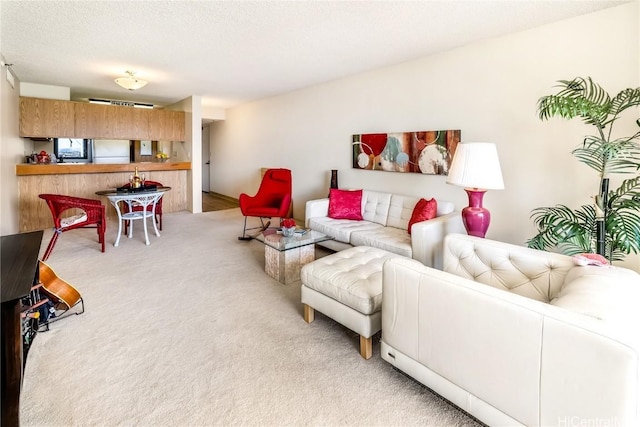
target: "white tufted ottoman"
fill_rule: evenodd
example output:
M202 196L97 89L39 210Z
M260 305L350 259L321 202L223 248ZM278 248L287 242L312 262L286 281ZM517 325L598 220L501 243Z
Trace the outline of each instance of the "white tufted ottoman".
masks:
M305 265L301 271L301 300L304 306L304 319L308 324L314 321L314 310L317 310L360 335L360 355L367 360L372 356L372 336L381 329L382 275L382 266L387 259L403 257L384 250L365 246L358 246L326 256Z

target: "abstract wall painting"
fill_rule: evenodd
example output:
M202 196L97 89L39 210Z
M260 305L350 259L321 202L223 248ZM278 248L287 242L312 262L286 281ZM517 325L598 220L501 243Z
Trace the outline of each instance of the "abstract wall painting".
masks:
M460 141L461 130L439 130L433 131L363 134L353 135L352 141L353 167L357 169L390 171L395 172L447 175L457 146Z

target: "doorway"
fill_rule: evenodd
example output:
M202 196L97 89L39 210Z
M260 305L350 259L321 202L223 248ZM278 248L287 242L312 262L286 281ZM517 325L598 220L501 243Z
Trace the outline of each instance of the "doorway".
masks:
M210 129L208 124L203 124L202 129L202 190L205 194L210 192L210 168L211 164L210 157Z

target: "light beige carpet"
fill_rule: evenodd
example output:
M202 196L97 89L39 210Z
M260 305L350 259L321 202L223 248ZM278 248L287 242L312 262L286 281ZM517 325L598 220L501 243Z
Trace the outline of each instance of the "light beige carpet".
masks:
M397 371L380 358L377 339L374 344L374 355L368 362L359 356L357 336L319 313L312 325L303 322L299 284L283 285L264 274L264 248L258 241L237 241L243 222L238 209L192 215L186 212L165 214L162 237L151 236L151 246L144 246L141 223L135 223L133 239L122 238L119 247L113 247L117 226L111 222L107 228L107 251L101 254L95 230L78 230L62 234L48 262L58 275L75 286L85 299L86 313L53 323L50 331L38 334L28 356L21 400L21 425L26 426L185 426L238 425L399 426L403 425L472 426L480 424L424 387ZM47 229L42 245L43 252L52 233Z

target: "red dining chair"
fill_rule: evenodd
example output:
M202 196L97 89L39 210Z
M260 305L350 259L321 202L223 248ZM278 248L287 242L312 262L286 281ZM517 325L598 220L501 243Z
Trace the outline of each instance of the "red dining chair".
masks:
M251 196L244 193L240 194L239 199L239 204L241 211L244 216L244 226L242 236L238 237L239 240L249 240L252 238L246 234L247 231L258 228L266 229L269 224L264 222L264 218L281 217L287 217L290 208L292 193L292 178L290 169L268 169L264 175L259 188L255 196ZM260 218L261 226L247 229L247 217L256 217Z
M163 198L160 198L155 206L155 213L154 218L158 226L159 230L162 230L162 204ZM145 186L152 186L163 187L163 184L157 181L145 180L144 183ZM128 231L129 221L124 221L124 234L127 235ZM129 208L128 204L124 203L123 206L123 214L129 212ZM133 205L133 211L142 211L142 206L138 205ZM147 205L147 211L153 211L153 205ZM127 183L120 188L130 188L130 183Z
M52 213L54 225L54 232L43 257L41 261L46 261L50 255L55 245L60 234L64 232L79 228L97 228L98 240L102 247L102 252L105 252L105 241L104 236L106 229L106 209L100 200L88 199L70 196L54 194L40 194L39 197L44 199ZM64 218L63 214L70 209L78 209L84 212Z

